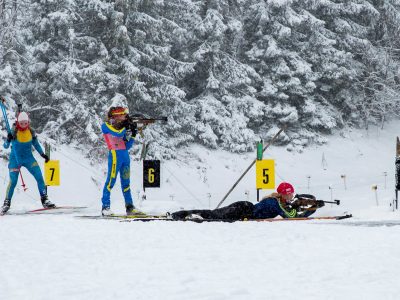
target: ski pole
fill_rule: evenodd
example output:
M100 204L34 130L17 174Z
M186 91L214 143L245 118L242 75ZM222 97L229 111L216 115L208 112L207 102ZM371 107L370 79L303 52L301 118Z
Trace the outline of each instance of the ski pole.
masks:
M21 185L23 188L24 192L28 189L25 184L22 174L20 167L18 168L19 170L20 175L21 179L21 183L22 181Z
M6 126L7 133L12 134L11 127L10 127L6 111L6 108L4 104L5 102L5 98L1 96L0 97L0 104ZM24 181L19 163L18 160L17 155L15 152L15 156L18 167L18 171L20 175L22 184L20 185L23 187L24 193L27 189L27 188ZM13 144L13 141L10 142ZM19 105L18 107L20 107Z
M227 193L224 197L219 203L216 208L219 208L220 206L226 199L233 190L246 174L252 167L255 164L257 160L256 158L250 165L239 178L232 187ZM262 151L264 153L265 151L275 140L286 127L287 126L283 126L275 135L270 141L264 148Z

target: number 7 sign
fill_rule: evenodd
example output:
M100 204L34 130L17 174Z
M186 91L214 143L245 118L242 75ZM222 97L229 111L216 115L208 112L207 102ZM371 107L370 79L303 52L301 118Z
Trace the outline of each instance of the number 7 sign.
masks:
M268 159L270 160L257 160L256 163L256 188L259 189L274 189L275 187L275 165L274 160Z
M59 186L60 184L60 171L59 160L51 160L46 163L45 164L45 184L48 186Z

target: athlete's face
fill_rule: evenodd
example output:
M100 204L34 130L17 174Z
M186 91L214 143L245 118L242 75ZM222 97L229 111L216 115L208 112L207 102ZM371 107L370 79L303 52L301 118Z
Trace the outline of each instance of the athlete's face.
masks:
M117 115L113 116L113 117L115 124L121 124L122 122L126 120L127 116L128 115L122 114L124 115Z
M24 121L26 120L22 121L19 121L18 123L21 128L26 129L29 125L29 121Z
M290 202L293 198L294 194L292 193L284 195L282 193L281 197L282 201L288 203L286 202Z

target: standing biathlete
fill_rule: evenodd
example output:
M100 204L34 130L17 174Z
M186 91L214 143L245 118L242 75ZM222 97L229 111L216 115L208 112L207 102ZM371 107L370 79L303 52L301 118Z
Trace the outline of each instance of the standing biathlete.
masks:
M42 204L44 208L54 208L55 206L52 202L48 200L47 191L40 168L32 153L32 145L40 155L44 158L46 163L49 161L49 157L44 153L39 143L34 130L30 126L30 122L28 114L25 112L20 112L17 117L17 121L12 128L11 133L8 133L7 139L3 145L5 149L9 149L11 143L12 144L8 167L9 169L9 173L10 181L7 188L4 203L0 210L0 214L5 214L10 209L11 201L18 179L21 167L25 167L34 177L36 179Z
M136 134L136 132L132 132L127 124L127 120L128 112L127 108L121 107L111 107L109 110L106 122L102 124L101 128L109 151L108 158L108 172L106 181L103 188L102 205L102 216L108 216L113 214L110 208L110 196L111 190L115 184L118 173L120 174L121 186L125 202L127 216L138 212L133 204L130 186L130 159L128 150L132 148Z

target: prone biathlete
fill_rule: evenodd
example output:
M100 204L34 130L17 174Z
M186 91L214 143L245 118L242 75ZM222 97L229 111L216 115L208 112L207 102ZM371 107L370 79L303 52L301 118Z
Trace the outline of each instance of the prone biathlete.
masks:
M283 182L277 187L277 192L265 197L259 202L255 204L248 201L241 201L235 202L225 207L212 210L186 210L175 212L171 214L172 219L178 220L193 219L207 219L226 220L233 221L247 219L264 219L273 218L280 216L283 218L289 218L308 217L314 213L319 208L324 207L324 201L315 199L314 195L307 195L303 194L294 196L294 189L291 183ZM308 205L312 205L305 210L304 211L303 207ZM309 200L304 200L301 198L306 198Z

